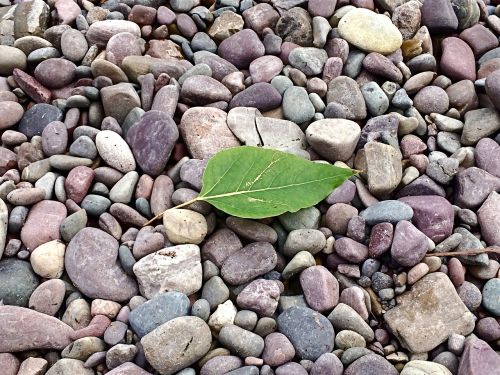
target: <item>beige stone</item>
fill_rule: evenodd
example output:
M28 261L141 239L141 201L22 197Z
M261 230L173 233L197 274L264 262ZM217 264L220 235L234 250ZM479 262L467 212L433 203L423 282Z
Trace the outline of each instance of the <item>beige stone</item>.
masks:
M65 244L58 240L53 240L37 247L32 253L30 258L31 264L35 273L44 278L52 279L61 277L64 270L64 264Z
M186 209L170 209L165 212L163 216L163 222L168 239L175 244L198 244L203 241L207 233L207 222L204 216L197 212Z
M213 314L209 317L208 324L214 334L217 335L224 325L233 324L237 313L237 311L232 301L228 299L227 301L219 305Z
M387 196L396 189L402 178L401 154L398 150L391 146L386 144L375 142L369 142L364 147L366 161L368 181L368 188L370 192L378 198L382 198Z
M397 306L385 313L384 318L389 328L400 341L401 345L413 353L421 353L430 351L446 340L452 334L468 335L474 328L474 316L462 302L448 276L443 273L438 272L427 275L413 285L410 291L403 294L397 298Z
M351 44L367 52L377 52L385 55L395 52L402 44L402 35L396 26L392 23L391 19L383 15L378 14L370 10L361 8L356 8L346 13L341 19L338 26L340 35Z
M417 360L412 360L405 365L400 375L452 375L452 373L444 366L438 363L429 361Z

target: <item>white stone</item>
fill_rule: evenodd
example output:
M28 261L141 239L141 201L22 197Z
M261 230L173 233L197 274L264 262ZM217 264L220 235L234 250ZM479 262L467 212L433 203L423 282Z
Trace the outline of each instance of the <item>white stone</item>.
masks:
M43 244L34 249L30 257L30 262L35 273L44 278L51 279L61 277L64 270L64 264L65 244L58 240L54 240Z
M208 229L206 220L204 216L197 212L186 209L170 209L165 212L163 216L163 222L168 239L175 244L198 244L203 241L207 233Z
M96 137L96 144L99 154L108 165L124 173L130 172L135 170L136 166L135 160L133 154L125 140L118 134L110 130L99 131Z

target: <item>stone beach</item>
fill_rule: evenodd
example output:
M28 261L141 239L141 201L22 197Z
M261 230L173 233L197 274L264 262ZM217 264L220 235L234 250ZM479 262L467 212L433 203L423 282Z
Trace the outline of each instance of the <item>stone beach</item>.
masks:
M500 369L500 0L0 0L0 375L498 375ZM276 149L316 162L358 171L315 206L259 220L233 217L196 198L201 191L207 161L220 151L244 145Z

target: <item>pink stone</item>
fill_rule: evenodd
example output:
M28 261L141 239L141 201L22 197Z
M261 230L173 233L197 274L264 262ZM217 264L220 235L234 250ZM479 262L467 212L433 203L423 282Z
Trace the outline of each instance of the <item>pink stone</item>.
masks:
M65 188L68 198L71 199L77 203L79 203L83 200L87 193L91 185L95 175L95 172L91 168L84 166L79 166L72 169L69 173L65 181Z
M329 270L323 266L312 266L303 271L300 276L300 283L302 287L306 301L311 308L317 311L324 311L333 309L337 305L339 298L339 285L337 280Z

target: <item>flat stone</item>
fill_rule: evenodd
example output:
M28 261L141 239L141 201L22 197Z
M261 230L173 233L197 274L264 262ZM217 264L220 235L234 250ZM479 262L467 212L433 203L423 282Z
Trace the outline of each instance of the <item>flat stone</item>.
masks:
M322 49L309 47L298 47L291 51L288 57L289 63L294 67L298 69L308 76L314 76L323 73L323 68L328 58L326 51Z
M14 12L14 17L16 21L14 24L14 33L15 39L31 35L42 37L49 24L50 14L50 8L43 0L34 0L33 1L29 1L22 4L18 4Z
M13 352L33 350L48 349L61 350L71 343L71 336L73 333L73 329L58 319L42 313L22 307L2 305L0 308L0 315L3 317L0 321L0 328L2 332L0 339L0 352Z
M493 278L488 280L484 286L482 290L482 304L485 309L493 315L497 317L500 316L500 300L499 302L498 297L500 290L500 280L497 278Z
M358 333L368 342L373 341L374 337L374 332L370 327L357 312L350 306L340 302L328 316L328 318L332 324L334 328L338 331L346 330L350 330Z
M287 309L279 315L277 321L279 331L289 339L295 348L297 356L302 359L315 360L325 353L332 352L334 345L333 343L335 335L334 329L328 319L319 313L305 307L295 307Z
M115 35L123 32L127 32L138 37L142 36L141 35L139 26L135 23L130 21L122 20L105 20L101 21L98 21L91 24L86 34L86 37L90 45L95 44L99 47L105 47L110 38Z
M500 115L494 109L486 108L479 109L470 111L465 114L465 120L461 140L462 144L468 146L473 146L480 140L491 135L500 130Z
M283 113L284 118L291 121L296 123L301 124L312 119L315 113L315 109L309 98L307 91L303 87L291 86L284 92L283 97L282 105Z
M411 220L413 216L413 209L403 202L392 200L386 200L372 205L363 210L359 216L363 217L368 225L373 225L385 222L396 224L400 221L405 220Z
M30 138L36 135L41 135L46 126L54 121L61 121L63 118L63 113L57 107L44 103L40 103L33 106L25 112L19 124L18 130L29 138Z
M106 299L119 302L128 300L138 293L136 282L124 272L119 263L116 262L118 255L118 242L110 235L105 232L95 228L84 228L77 233L72 239L66 248L65 263L66 272L75 286L84 294L92 298L97 298Z
M228 256L225 260L221 268L221 276L226 282L232 285L240 285L247 282L272 270L276 266L277 260L277 256L276 252L271 244L264 242L256 242L248 245Z
M209 351L212 339L210 329L204 321L197 317L186 316L173 319L165 323L142 338L141 341L147 361L162 375L170 375L191 365L199 360Z
M93 370L84 367L84 362L80 360L68 358L62 358L55 363L47 372L46 375L59 375L69 373L76 375L92 375Z
M190 295L201 289L202 283L202 270L199 246L189 244L169 247L148 255L141 259L133 266L133 270L138 280L140 291L147 298L152 298L161 292L175 291ZM182 268L178 267L182 264Z
M289 151L295 149L305 149L306 145L306 138L300 127L295 123L291 121L271 118L267 117L256 117L255 122L256 128L263 145L269 148L285 151Z
M262 355L265 364L272 366L279 366L292 360L295 356L295 350L292 344L285 335L278 332L273 332L265 337L265 346Z
M202 75L196 75L186 79L183 83L180 95L181 100L187 104L194 105L204 105L221 101L230 102L232 98L231 92L223 84L211 77Z
M186 143L188 149L193 158L200 159L209 158L224 149L239 146L240 144L238 140L229 129L226 122L227 114L222 110L215 108L194 107L185 112L182 117L179 129L182 137Z
M242 357L260 357L261 354L264 348L264 342L263 338L254 333L232 324L223 326L219 334L219 342L236 354Z
M397 306L385 313L384 318L389 328L399 340L402 346L414 353L421 353L429 351L448 339L451 334L468 335L474 328L474 322L473 315L466 307L457 294L453 285L447 276L441 273L430 273L415 283L410 291L398 297Z
M161 325L175 318L189 315L189 300L185 294L173 291L174 292L169 292L158 294L150 300L133 309L129 316L129 321L132 328L139 337L143 337Z
M235 95L231 101L229 107L230 109L238 107L251 107L256 108L261 111L268 111L279 107L282 101L282 96L270 83L260 82L252 85Z
M340 35L350 43L359 48L365 51L372 52L377 52L386 55L396 51L402 44L402 36L397 27L392 24L391 19L367 9L358 8L350 11L341 18L338 26Z

